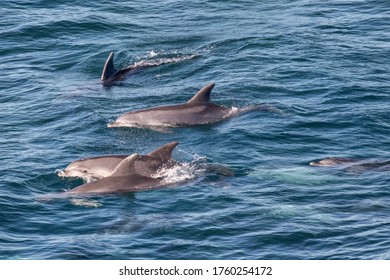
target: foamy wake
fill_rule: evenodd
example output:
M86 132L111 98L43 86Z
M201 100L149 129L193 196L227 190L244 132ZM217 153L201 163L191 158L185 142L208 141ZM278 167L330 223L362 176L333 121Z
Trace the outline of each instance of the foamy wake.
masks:
M189 155L194 159L190 162L186 163L180 163L171 168L166 167L162 167L157 173L154 177L157 178L163 179L165 184L171 184L178 183L194 179L199 177L206 172L206 168L204 164L200 164L206 160L205 158L197 155Z
M198 56L194 54L189 55L185 55L178 57L172 57L156 58L159 54L153 51L152 51L148 54L151 59L145 59L134 63L135 68L136 67L146 67L157 66L165 64L181 62L182 61L194 59Z

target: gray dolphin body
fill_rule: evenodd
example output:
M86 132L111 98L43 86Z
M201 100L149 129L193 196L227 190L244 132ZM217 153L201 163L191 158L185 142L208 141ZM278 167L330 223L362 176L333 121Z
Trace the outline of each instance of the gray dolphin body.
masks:
M380 161L368 161L353 159L334 157L329 157L331 158L326 158L319 161L310 162L310 165L315 166L330 167L334 166L338 166L345 167L346 171L357 172L362 172L370 170L385 171L390 171L390 160Z
M111 175L114 170L123 160L130 155L106 155L104 156L92 157L74 161L67 166L64 171L59 171L58 176L63 177L78 177L86 180L103 178ZM144 167L137 170L143 175L147 175L152 172L156 171L163 166L167 166L169 167L176 163L171 157L171 153L178 143L176 142L172 142L158 148L147 156L143 156L144 163Z
M265 105L259 105L240 109L234 108L227 108L211 102L210 97L211 92L215 85L214 82L204 87L197 93L186 103L182 104L156 107L152 108L129 112L122 115L115 121L109 124L108 127L147 127L151 128L156 127L179 127L201 125L215 123L236 115L254 110L265 109L270 109Z
M165 166L169 168L177 164L171 157L173 149L178 145L178 142L172 142L158 149L147 155L132 154L121 161L115 168L110 175L95 181L84 184L69 191L65 194L99 194L125 192L133 192L154 189L162 187L167 184L164 179L158 177L158 171Z

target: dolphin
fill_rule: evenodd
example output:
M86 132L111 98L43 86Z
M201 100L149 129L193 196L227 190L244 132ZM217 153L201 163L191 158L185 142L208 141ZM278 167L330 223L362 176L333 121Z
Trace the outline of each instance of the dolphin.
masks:
M101 80L103 83L103 85L109 86L114 82L123 80L129 75L134 74L144 69L153 67L165 64L178 62L190 59L197 57L197 55L188 55L176 58L166 58L151 60L142 61L118 70L114 66L114 54L115 53L111 52L108 57L103 68L101 76Z
M136 73L137 72L145 68L151 67L152 66L142 65L132 65L119 70L115 69L114 64L114 54L115 53L111 52L108 57L103 68L103 69L101 77L101 81L106 85L108 85L115 81L124 80L127 75Z
M130 155L105 155L94 157L86 158L74 161L67 166L64 171L57 172L59 177L78 177L87 180L98 179L110 176L119 163ZM146 175L151 172L156 171L163 166L176 164L172 157L172 151L178 144L178 142L171 142L156 149L147 156L143 156L143 159L146 163L143 169L138 170L141 174Z
M353 159L345 158L333 157L329 157L319 161L315 161L308 163L312 166L316 166L329 167L338 166L345 167L346 171L357 172L362 172L370 170L385 171L390 170L390 160L378 161L369 161Z
M254 110L263 109L270 110L269 106L262 104L239 109L237 108L229 108L210 102L210 96L211 92L215 85L215 83L211 83L203 88L191 98L188 102L183 104L163 106L128 112L122 115L113 122L107 125L110 127L146 127L153 128L170 127L182 127L215 123L236 115Z

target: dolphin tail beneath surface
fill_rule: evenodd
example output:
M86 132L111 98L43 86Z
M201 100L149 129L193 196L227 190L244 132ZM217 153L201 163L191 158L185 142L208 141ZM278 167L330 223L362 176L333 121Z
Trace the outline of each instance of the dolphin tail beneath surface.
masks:
M115 53L111 52L106 61L102 72L101 79L102 81L106 81L117 71L114 67L114 54Z

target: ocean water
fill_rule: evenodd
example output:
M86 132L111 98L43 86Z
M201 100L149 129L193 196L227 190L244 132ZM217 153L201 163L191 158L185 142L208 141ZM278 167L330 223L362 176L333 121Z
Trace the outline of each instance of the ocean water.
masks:
M322 168L309 166L310 161L332 156L371 160L388 160L390 156L390 1L360 0L200 1L102 1L4 0L0 5L0 54L1 62L0 93L0 259L390 259L390 171L371 170L351 172L337 168ZM84 157L107 154L147 153L170 141L180 141L173 157L184 162L202 161L223 165L234 171L234 176L199 173L179 185L168 188L131 194L61 199L46 199L51 195L79 186L83 181L58 178L56 173L72 161ZM262 103L271 105L278 110L252 112L212 125L175 129L165 132L133 128L107 128L107 124L124 112L148 107L187 102L202 86L215 81L212 100L228 107L241 107ZM101 85L100 76L105 60L111 51L115 52L117 68L140 63L162 61L171 62L141 71L109 87Z

